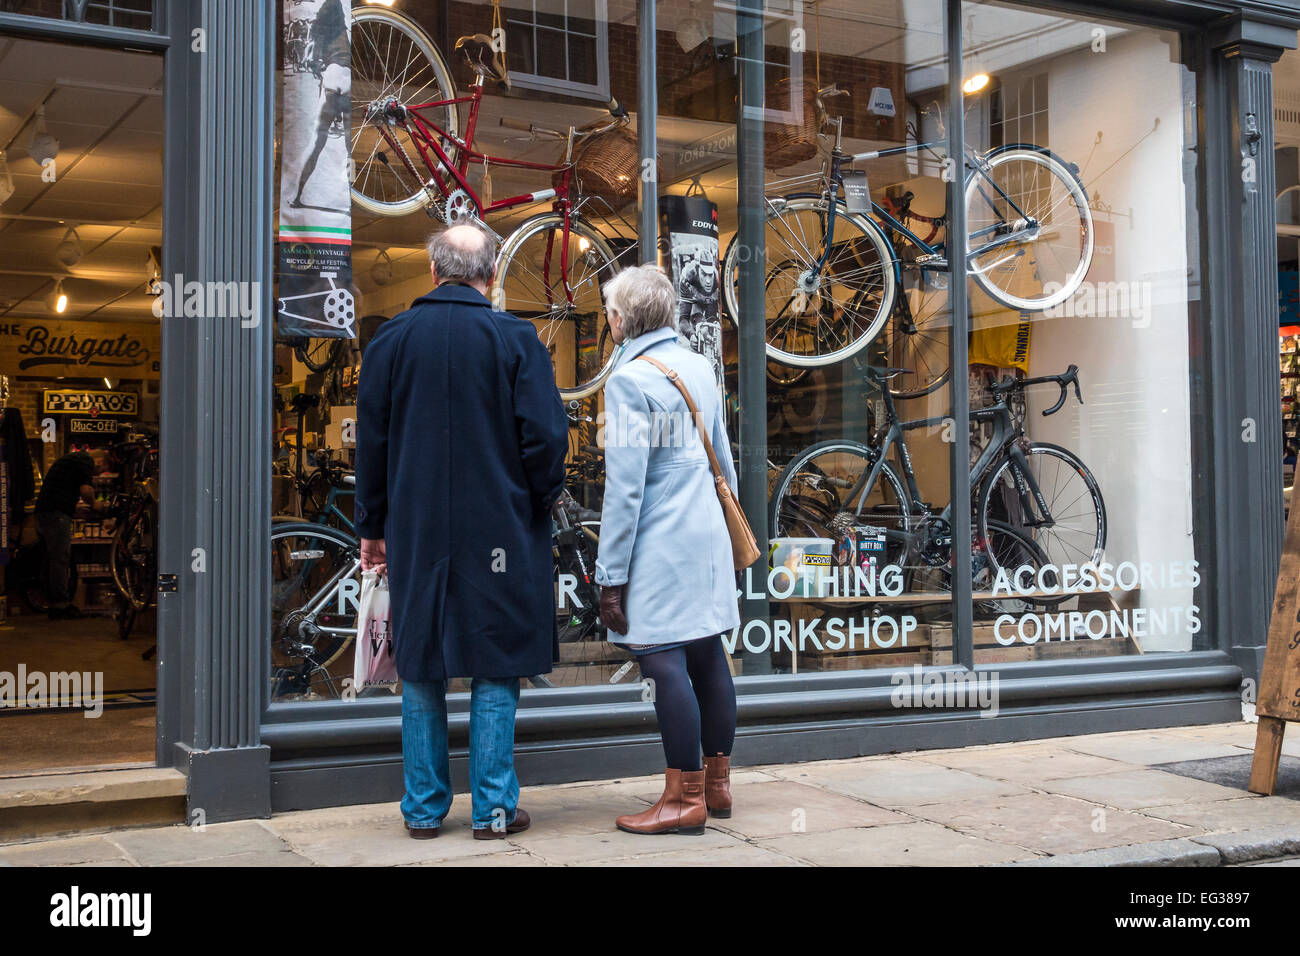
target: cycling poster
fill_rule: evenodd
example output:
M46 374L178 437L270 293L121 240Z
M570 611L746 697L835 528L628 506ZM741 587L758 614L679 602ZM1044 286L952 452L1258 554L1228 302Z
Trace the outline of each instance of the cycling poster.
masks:
M720 388L723 382L722 338L719 311L720 280L717 205L703 196L664 196L659 199L665 263L677 291L679 306L678 327L681 338L691 349L707 358L713 366Z
M355 305L352 290L349 156L350 74L350 11L341 0L289 0L283 6L282 131L278 266L277 329L285 337L355 337Z

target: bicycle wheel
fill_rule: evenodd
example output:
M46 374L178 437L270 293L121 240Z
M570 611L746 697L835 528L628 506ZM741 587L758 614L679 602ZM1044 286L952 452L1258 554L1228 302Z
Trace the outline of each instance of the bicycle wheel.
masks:
M337 529L307 522L287 521L273 523L270 536L271 554L271 673L308 671L312 688L329 681L328 668L338 660L355 636L360 591L359 582L350 602L341 588L360 552L357 540Z
M866 445L848 440L834 439L812 444L789 462L776 480L769 503L770 537L816 537L837 540L843 536L843 525L849 523L884 528L888 536L885 564L902 564L906 548L903 536L911 528L911 518L903 483L891 463L884 463L874 485L849 501L849 497L859 478L871 468L876 453Z
M1028 536L1042 553L1047 563L1060 571L1062 566L1101 562L1106 540L1106 515L1104 503L1096 480L1076 455L1056 445L1034 442L1023 446L1029 470L1051 515L1051 522L1046 524L1037 501L1031 501L1033 514L1025 514L1018 489L1025 477L1009 456L1003 457L993 468L981 490L977 508L979 533L987 541L1000 522ZM990 551L993 571L1016 569L1003 563L996 551Z
M635 247L615 254L603 236L586 222L571 219L566 243L563 217L557 214L544 214L526 221L508 237L498 256L496 278L492 292L495 307L532 321L552 356L558 389L565 401L587 397L599 390L612 368L616 350L611 335L605 335L607 320L601 285L613 278L618 270L635 262ZM562 263L567 260L567 293L566 278Z
M971 554L971 590L976 593L994 591L998 567L1032 566L1036 572L1048 563L1046 557L1028 534L1002 521L990 520L989 536L973 535ZM927 592L952 590L952 553L950 548L942 561L920 562L912 569L908 584L909 590ZM1013 597L973 601L972 606L976 619L994 618L1002 614L1021 614L1055 603L1041 598L1028 599ZM951 605L926 607L925 616L930 620L951 620ZM1046 572L1050 580L1055 580L1055 572Z
M149 505L145 504L121 523L115 532L110 553L110 569L114 583L120 595L139 611L152 605L157 582L156 559L156 515Z
M837 200L833 234L825 267L820 271L815 267L827 245L828 200L821 195L768 200L761 261L766 269L764 309L768 357L796 368L831 365L857 353L875 339L893 309L896 292L895 255L880 227L867 217L848 213L843 202ZM748 247L733 239L724 259L724 298L733 322L740 324L738 289L742 269L751 267Z
M302 339L295 347L295 354L311 372L322 372L334 366L339 360L343 352L344 340L337 338L312 339Z
M882 328L879 341L884 357L884 364L909 371L890 379L888 387L896 399L918 398L933 392L948 382L950 375L950 339L951 321L947 289L938 287L933 274L918 266L910 266L903 269L903 283L894 314Z
M970 173L966 191L968 269L979 286L996 301L1010 309L1039 311L1055 307L1073 296L1085 278L1092 260L1095 236L1086 190L1071 168L1047 150L1035 146L1019 145L1001 148L984 157L982 165Z
M351 194L354 202L368 211L382 216L402 216L425 207L429 200L422 177L415 176L380 132L385 127L401 149L407 149L403 141L407 134L383 115L385 106L393 101L406 106L455 98L455 87L447 64L435 45L413 21L396 11L363 5L352 11L351 52ZM420 110L421 117L453 136L458 135L458 114L454 104ZM423 161L413 148L406 153L417 172Z

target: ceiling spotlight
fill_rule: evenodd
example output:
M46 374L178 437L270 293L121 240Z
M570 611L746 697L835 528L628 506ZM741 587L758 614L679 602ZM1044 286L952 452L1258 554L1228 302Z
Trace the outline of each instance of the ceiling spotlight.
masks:
M59 152L60 144L48 131L46 126L44 105L37 109L36 120L31 139L27 147L28 154L38 165L43 167L56 158Z
M12 176L9 170L5 152L0 149L0 205L2 205L15 193L15 187Z
M684 51L689 52L693 50L710 37L710 31L702 19L697 16L697 3L692 0L690 7L690 14L680 22L675 34L678 43Z
M83 249L75 227L70 227L57 247L55 253L57 260L67 267L75 266L81 259L83 255Z
M980 92L988 86L990 82L990 76L986 73L977 73L964 81L963 86L963 92L968 95L974 94Z
M381 249L370 271L371 278L377 286L385 286L392 280L392 261L386 250Z
M68 304L68 297L63 288L63 278L55 280L54 288L47 297L45 301L48 309L57 314L61 314L66 311Z

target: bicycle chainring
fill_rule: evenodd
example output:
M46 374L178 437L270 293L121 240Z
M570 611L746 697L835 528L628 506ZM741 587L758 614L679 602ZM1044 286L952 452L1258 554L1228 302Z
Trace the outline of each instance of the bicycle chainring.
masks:
M463 189L456 189L450 193L446 201L442 219L447 225L451 226L474 220L477 216L477 209L473 199L469 193Z

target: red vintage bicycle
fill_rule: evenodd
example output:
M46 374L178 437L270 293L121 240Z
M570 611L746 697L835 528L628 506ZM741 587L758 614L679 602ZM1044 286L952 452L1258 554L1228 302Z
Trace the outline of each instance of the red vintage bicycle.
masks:
M359 207L381 216L403 216L422 209L443 223L482 222L487 215L550 200L550 211L530 217L501 240L493 298L496 307L533 321L552 355L561 394L570 401L596 393L613 367L614 351L600 288L623 266L635 263L635 247L622 242L617 249L583 212L594 200L583 196L573 166L575 144L629 123L627 111L616 99L606 103L611 119L591 127L561 131L503 119L501 125L523 131L531 137L565 142L562 162L550 164L484 154L473 147L485 82L508 86L508 76L486 37L462 37L456 45L477 73L469 95L457 95L447 64L437 47L410 18L385 8L365 7L353 9L352 48L351 196ZM552 188L498 199L470 184L469 169L481 165L488 184L492 167L534 170L552 174ZM467 120L461 136L459 107L467 106Z

